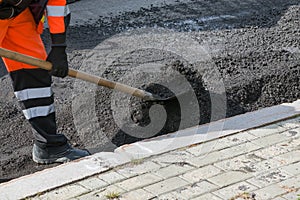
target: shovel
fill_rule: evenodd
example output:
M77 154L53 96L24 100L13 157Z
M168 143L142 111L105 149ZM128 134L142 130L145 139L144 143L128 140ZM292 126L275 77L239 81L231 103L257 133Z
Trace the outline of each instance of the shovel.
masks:
M102 86L118 91L123 92L128 94L142 99L146 101L170 101L175 99L178 97L174 96L164 98L146 91L136 88L120 83L112 81L93 75L77 70L69 68L68 75L68 76L86 81ZM50 62L39 59L29 56L12 51L2 48L0 48L0 57L4 57L13 60L31 65L50 71L52 69L52 65Z

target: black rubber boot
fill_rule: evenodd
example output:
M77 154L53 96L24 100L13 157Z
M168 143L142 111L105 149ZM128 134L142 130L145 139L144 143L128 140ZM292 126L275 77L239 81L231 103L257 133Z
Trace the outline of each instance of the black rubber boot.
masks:
M42 148L35 144L34 143L32 153L33 161L40 164L62 163L64 163L81 158L89 155L91 154L87 151L74 148L68 144L63 146Z

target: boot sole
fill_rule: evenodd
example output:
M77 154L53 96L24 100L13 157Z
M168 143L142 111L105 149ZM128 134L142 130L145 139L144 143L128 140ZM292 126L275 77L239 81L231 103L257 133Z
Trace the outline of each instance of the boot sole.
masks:
M33 161L39 164L47 164L60 163L64 163L69 162L72 160L65 158L64 159L60 158L46 159L42 159L34 157L33 156Z

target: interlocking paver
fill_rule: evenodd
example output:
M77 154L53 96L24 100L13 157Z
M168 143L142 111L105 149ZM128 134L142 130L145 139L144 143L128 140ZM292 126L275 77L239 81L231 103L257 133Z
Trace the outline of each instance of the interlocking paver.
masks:
M280 134L285 136L289 138L296 139L294 138L299 138L300 136L300 128L295 128L297 129L293 129L285 131L281 133Z
M298 138L293 138L292 140L286 141L282 143L276 145L280 146L288 151L300 150L300 137Z
M91 200L106 200L105 196L100 196L94 192L91 192L80 196L78 196L74 199L79 200L88 200L86 199Z
M296 189L300 189L300 180L299 182L300 178L300 175L299 175L297 176L296 176L286 180L279 183L278 184L283 187L292 187Z
M212 193L217 196L223 199L230 199L240 194L247 193L251 192L259 188L246 182L242 181L242 182L231 185L218 190L213 192Z
M272 200L286 200L286 198L281 197L277 197Z
M256 155L252 153L250 154L242 155L234 158L225 160L214 164L216 166L226 171L243 171L249 173L253 173L253 175L261 173L265 171L266 171L277 168L283 165L282 163L274 159L272 159L266 160L256 156Z
M86 179L78 182L79 185L81 185L86 188L90 190L92 190L96 189L101 188L108 185L108 183L104 182L105 181L98 179L100 178L93 177L92 178Z
M196 158L191 158L185 161L192 165L196 166L197 167L202 167L206 165L212 164L220 160L222 160L228 157L230 157L230 155L228 155L224 154L219 151L215 151L217 152L208 153L207 155L198 157Z
M111 196L112 194L121 195L125 192L124 190L114 185L111 185L102 189L91 192L80 196L77 196L76 199L81 200L106 200L108 199L107 196Z
M261 158L268 159L270 159L274 157L282 154L290 152L288 148L286 148L287 144L286 142L282 142L284 143L280 143L263 148L253 152L253 154Z
M271 125L262 127L253 129L248 131L248 133L249 133L257 137L264 137L270 135L287 130L288 129L281 126L278 125L280 124L273 124Z
M277 159L279 161L284 163L285 164L289 164L294 163L300 161L300 150L294 150L296 151L289 152L285 154L279 155L279 156L274 159Z
M208 181L221 187L224 187L238 182L243 181L251 177L251 174L246 173L241 171L229 171L207 179Z
M152 193L146 191L142 189L137 189L139 190L136 190L126 193L120 196L119 200L146 200L151 199L155 197L155 195L151 194Z
M196 156L198 156L206 154L209 152L215 151L238 145L245 142L253 140L257 137L246 132L243 132L241 133L223 138L214 140L206 143L201 144L191 148L187 149L187 151L195 155Z
M100 175L98 178L105 181L106 182L110 184L126 179L126 177L114 171L111 171Z
M164 199L175 198L186 199L190 199L198 196L211 191L219 187L207 181L200 181L200 182L189 185L181 188L175 191L165 195L160 196L160 198Z
M255 196L255 198L258 200L270 200L275 198L275 197L286 193L286 190L278 185L277 184L273 184L255 191L254 190Z
M131 178L125 180L119 183L116 183L117 186L126 190L129 191L139 188L141 188L145 186L150 185L159 181L163 179L162 178L153 174L148 173L146 174L145 174Z
M204 155L209 153L215 151L226 148L229 146L224 142L222 142L222 139L217 139L209 142L208 142L197 145L186 150L187 151L191 153L196 156Z
M249 153L256 150L260 149L262 147L259 145L257 145L250 142L247 142L245 143L222 150L220 151L223 153L229 155L229 157L227 158L233 157L244 154Z
M222 170L212 165L209 165L204 167L198 168L197 168L194 170L188 172L182 175L181 177L191 183L195 183L201 181L201 180L209 178L219 174L223 171Z
M165 179L175 176L177 176L193 169L194 169L194 167L184 164L175 164L159 169L152 174L154 174Z
M273 170L270 171L266 172L265 172L254 177L246 181L258 187L265 187L272 184L280 182L286 180L291 177L291 175L287 173L277 169Z
M217 162L230 158L244 154L261 148L260 146L249 142L247 142L236 146L235 146L218 151L213 152L206 155L200 155L199 157L188 159L187 162L198 167L200 167Z
M147 172L156 170L160 168L161 168L161 166L153 162L149 161L144 162L140 161L143 163L139 164L140 163L136 164L134 162L130 164L129 165L127 168L124 168L117 171L120 174L128 178L138 175L140 175Z
M170 192L170 193L165 194L158 197L153 200L185 200L183 197L179 196L178 195L178 194L174 192Z
M267 147L274 144L282 142L288 140L288 138L286 136L279 133L275 133L277 134L274 134L264 137L257 139L252 141L252 143L265 147Z
M89 190L80 185L76 184L72 184L49 192L40 196L39 198L42 200L57 199L63 200L65 199L69 199L77 196L88 192Z
M201 196L191 199L194 200L222 200L222 199L210 193L206 193L208 194L202 195Z
M282 196L282 199L285 200L297 200L300 196L299 197L300 192L293 191L293 188L290 188L292 189L290 190L294 192L290 192L289 193Z
M195 156L188 152L183 150L176 150L178 151L173 151L163 155L157 156L153 158L149 159L153 162L158 163L162 166L167 166L171 164L179 163L183 163L188 159Z
M263 172L272 170L277 168L283 165L283 163L278 161L274 159L267 159L269 160L264 160L255 164L253 164L254 167L256 172L258 172L255 174L259 174Z
M278 123L278 125L287 129L291 129L296 128L300 126L300 118L298 117L296 118L295 118L288 120L283 121Z
M296 175L300 174L300 162L299 162L285 166L279 169L281 169L281 170L286 172L292 175Z
M89 193L75 198L77 200L88 200L86 199L91 200L101 200L101 198L93 193ZM105 199L103 198L102 198L103 200Z
M152 185L148 186L144 188L145 190L151 192L152 194L159 195L178 189L189 184L188 182L182 179L177 177L173 177L173 178L168 179Z
M246 154L248 155L243 155L229 159L227 159L223 161L215 163L214 166L218 166L217 167L227 171L238 170L242 171L255 172L255 169L253 165L263 160L264 159L254 156L252 155L254 154Z
M243 143L250 141L251 141L257 138L258 137L253 135L246 132L243 132L236 134L223 138L224 141L221 142L225 142L228 146L233 146Z

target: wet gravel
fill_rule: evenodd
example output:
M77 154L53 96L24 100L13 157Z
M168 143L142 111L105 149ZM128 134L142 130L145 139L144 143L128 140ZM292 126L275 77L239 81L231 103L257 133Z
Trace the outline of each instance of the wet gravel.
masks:
M300 6L297 0L263 0L249 1L201 0L188 3L180 1L175 5L165 5L158 7L143 8L136 12L123 13L116 17L101 17L96 23L70 27L69 34L69 53L70 65L75 68L79 68L90 55L90 51L103 41L125 31L141 28L164 28L171 29L177 32L188 33L191 38L201 44L206 44L209 49L211 58L209 62L205 60L193 65L183 59L172 54L164 54L156 50L150 51L136 51L122 57L104 70L103 76L111 80L119 81L126 72L130 70L132 66L148 63L160 63L165 73L166 80L172 81L172 74L167 73L170 69L177 71L188 80L198 100L200 111L198 118L191 116L192 121L189 125L202 124L214 120L292 101L299 99L300 49ZM35 165L31 160L31 150L32 140L29 124L24 120L19 107L12 93L9 79L5 77L0 80L3 87L0 93L0 139L1 143L0 172L2 179L13 178L38 171L51 166ZM113 114L118 114L111 106L112 90L99 87L96 91L96 113L101 130L114 145L118 146L154 136L141 132L137 135L127 133L127 127L132 132L150 124L149 109L154 105L131 97L129 105L131 115L127 117L134 121L133 125L121 127L116 124ZM54 79L56 98L59 130L67 135L75 146L82 147L92 146L89 139L85 139L78 134L74 122L74 117L72 111L72 102L77 95L70 95L74 90L73 80L68 78L63 80ZM167 122L159 132L154 135L158 135L176 131L180 126L180 110L173 109L178 107L178 102L174 101L168 105L160 103L167 111ZM206 82L213 73L209 67L212 63L219 74L225 89L222 93L214 92L214 88L209 88ZM225 114L216 110L212 118L212 95L226 96L226 105ZM172 92L156 83L147 83L139 87L154 93L172 95ZM97 150L113 150L104 143L97 146ZM48 39L45 33L42 37L47 44ZM141 78L146 76L140 73Z

